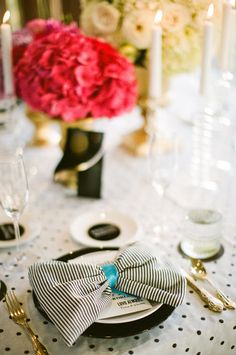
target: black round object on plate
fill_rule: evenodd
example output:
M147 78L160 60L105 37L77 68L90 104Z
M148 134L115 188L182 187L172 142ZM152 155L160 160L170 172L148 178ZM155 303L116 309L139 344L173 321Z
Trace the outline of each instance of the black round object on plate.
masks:
M130 336L146 331L163 322L173 312L175 308L169 305L163 304L162 306L152 313L143 318L128 322L118 323L111 323L107 324L94 322L82 335L91 337L100 338L114 338ZM118 248L85 248L64 255L55 260L66 262L70 260L86 254L101 251L114 250L118 250ZM50 321L47 315L41 307L34 292L32 293L35 306L42 315L49 321Z
M2 223L4 224L0 224L0 239L1 241L5 241L14 240L15 238L14 225L11 223ZM21 225L19 225L20 232L20 236L21 238L25 231L25 228Z
M117 238L120 234L120 228L113 224L107 223L104 223L100 224L96 224L89 228L88 233L90 237L96 240L103 240L101 241L111 240Z
M0 301L5 297L7 289L7 287L4 282L0 280Z

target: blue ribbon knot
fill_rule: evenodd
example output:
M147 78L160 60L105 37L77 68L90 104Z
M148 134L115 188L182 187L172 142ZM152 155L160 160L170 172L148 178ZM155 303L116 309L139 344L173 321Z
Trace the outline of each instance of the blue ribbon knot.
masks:
M101 267L101 268L105 274L106 277L108 281L108 283L112 290L114 289L118 279L118 271L115 265L113 264L107 264Z

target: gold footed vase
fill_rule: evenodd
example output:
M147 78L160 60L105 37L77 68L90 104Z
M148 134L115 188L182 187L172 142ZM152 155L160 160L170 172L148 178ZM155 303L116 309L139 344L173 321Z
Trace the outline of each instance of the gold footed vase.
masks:
M26 110L26 114L29 119L34 127L34 131L33 136L29 144L32 146L44 146L57 145L59 144L63 151L67 137L67 132L68 128L79 128L83 130L92 130L93 126L93 118L80 119L76 121L72 122L66 122L58 118L51 118L45 114L41 112L35 111L27 107Z
M30 142L29 141L29 145L34 146L39 146L37 147L44 146L55 145L59 143L60 139L60 136L59 129L56 129L57 123L57 121L48 117L46 114L36 111L32 110L31 108L27 107L26 110L26 114L32 124L33 124L34 128L33 135Z

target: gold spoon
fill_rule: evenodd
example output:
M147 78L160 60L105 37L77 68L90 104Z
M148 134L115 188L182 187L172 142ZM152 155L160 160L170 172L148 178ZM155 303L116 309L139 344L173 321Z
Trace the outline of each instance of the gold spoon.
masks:
M235 309L236 307L235 303L231 300L220 290L218 288L208 277L206 268L204 266L202 261L198 259L195 259L191 258L191 265L192 263L191 270L191 274L197 279L205 280L214 288L218 299L220 299L226 308L231 309Z

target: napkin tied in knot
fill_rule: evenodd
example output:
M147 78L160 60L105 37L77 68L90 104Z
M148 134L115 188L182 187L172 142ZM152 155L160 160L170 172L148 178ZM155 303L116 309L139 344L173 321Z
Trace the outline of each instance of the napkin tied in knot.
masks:
M60 332L65 340L68 346L71 346L77 339L92 323L96 321L103 310L111 303L112 297L112 289L114 288L120 292L126 293L175 307L182 303L186 292L186 282L184 277L172 266L163 264L147 250L138 246L133 246L124 250L115 260L113 264L109 264L102 266L91 264L82 264L68 263L57 261L52 261L32 264L29 269L29 279L40 305L45 312Z
M114 289L118 279L119 274L117 268L114 264L108 264L101 266L101 268L105 275L108 282L109 286L112 290Z

